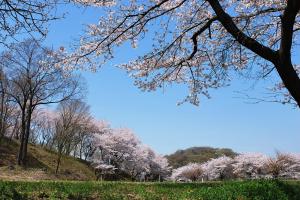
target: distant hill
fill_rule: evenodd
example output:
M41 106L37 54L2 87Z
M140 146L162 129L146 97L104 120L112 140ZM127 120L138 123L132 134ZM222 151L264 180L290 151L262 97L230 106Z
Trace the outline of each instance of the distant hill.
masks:
M202 163L207 161L212 158L216 158L221 156L224 155L229 157L233 157L238 154L237 153L230 149L226 148L222 148L202 147L193 147L183 150L179 150L172 154L167 156L169 162L172 167L177 168L185 165L191 162L193 162Z
M66 180L95 180L94 170L86 163L84 161L70 157L63 157L63 159L60 167L59 174L55 174L56 161L57 157L56 153L42 148L38 146L36 146L29 144L28 154L28 159L29 159L27 168L25 169L16 165L16 157L19 147L18 142L14 141L5 138L0 144L0 180Z

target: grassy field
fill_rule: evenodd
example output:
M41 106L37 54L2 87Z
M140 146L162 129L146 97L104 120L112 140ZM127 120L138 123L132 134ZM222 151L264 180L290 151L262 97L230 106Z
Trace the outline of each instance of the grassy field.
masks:
M195 183L138 183L116 182L91 182L60 181L56 182L52 181L24 182L0 181L0 199L6 200L13 199L85 199L89 200L96 199L106 200L123 199L141 200L145 199L178 200L198 199L207 200L282 200L300 200L300 182L291 181L287 182L277 181L256 181L234 182Z

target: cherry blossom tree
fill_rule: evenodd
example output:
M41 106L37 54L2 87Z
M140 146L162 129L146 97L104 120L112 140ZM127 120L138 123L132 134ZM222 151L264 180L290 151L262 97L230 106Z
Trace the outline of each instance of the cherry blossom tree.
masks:
M102 161L99 161L95 167L94 166L95 170L95 173L97 177L97 181L99 178L101 181L106 178L107 175L110 175L115 174L115 170L118 168L116 168L112 165L108 164L106 164Z
M203 170L203 178L206 180L218 180L231 179L234 177L233 172L233 165L232 165L234 161L232 158L226 156L222 156L218 158L212 159L201 165L201 167Z
M235 157L236 158L231 158L224 156L214 159L212 159L202 164L198 163L190 163L186 165L179 168L173 170L170 179L176 181L187 181L185 182L194 181L205 180L212 181L216 180L233 179L239 178L240 179L280 178L285 179L300 179L300 154L291 154L277 153L276 157L269 157L263 154L257 153L247 153L245 154L241 154Z
M258 153L244 153L246 154L242 154L235 157L233 167L233 173L238 177L244 179L254 179L261 178L265 177L268 173L266 163L267 163L269 158L266 155Z
M275 99L266 99L266 101L279 101L285 103L290 103L300 106L300 92L299 63L292 59L292 53L298 45L300 25L300 18L299 14L300 6L299 0L238 0L149 0L145 1L135 0L126 1L118 0L78 0L74 2L92 6L106 6L106 15L100 18L99 23L89 25L85 35L81 38L80 47L63 62L68 68L88 64L93 69L97 66L102 65L113 58L115 48L129 41L134 49L138 46L138 42L145 38L152 37L153 47L149 52L126 64L121 65L136 81L136 85L143 90L152 91L166 84L177 83L187 84L189 88L189 95L183 100L195 104L199 103L199 94L209 97L209 89L222 87L229 84L231 74L237 73L250 78L263 79L269 76L273 71L277 71L278 79L271 90Z
M153 151L150 147L144 144L138 144L140 145L136 146L135 150L131 156L131 159L127 159L123 164L123 170L128 173L129 173L132 179L143 181L148 180L156 180L160 181L166 178L169 172L170 168L167 159Z
M182 167L173 170L171 177L171 180L179 181L197 181L201 180L202 181L206 180L211 181L217 180L232 179L235 177L233 173L233 165L234 161L232 158L225 156L221 156L221 157L213 159L201 164L199 163L190 163Z
M186 165L173 170L171 177L171 180L178 181L195 181L199 180L202 175L203 175L203 170L200 164L196 163L190 163Z
M172 169L169 165L168 160L167 158L159 154L155 153L150 164L150 175L151 175L153 180L158 180L159 182L166 179L170 174Z
M136 146L140 144L140 142L130 129L120 128L122 129L115 129L111 132L108 132L97 136L96 146L99 147L99 150L102 151L102 159L106 160L110 163L115 164L120 163L129 158L129 157L134 151L136 147Z
M151 162L154 157L154 151L147 146L142 144L139 144L134 150L130 156L130 159L126 159L122 164L122 170L128 173L130 176L132 180L139 180L143 181L146 179L146 175L151 173L150 172L150 166Z
M130 129L122 128L118 129L112 129L101 134L96 135L94 144L97 148L98 153L94 154L93 157L95 157L92 162L101 164L105 163L109 165L113 165L119 173L123 171L128 172L129 169L133 168L134 162L139 158L136 158L136 150L137 146L141 144L140 140L138 139ZM129 175L133 175L134 171L129 171Z
M233 167L234 159L231 158L226 156L221 156L221 157L213 159L201 164L199 163L190 163L182 167L173 170L171 177L171 180L178 181L178 180L183 181L197 181L210 180L208 181L219 180L230 179L234 178L233 171Z
M279 153L275 159L271 163L274 167L274 162L276 167L270 168L274 170L271 170L273 177L276 178L296 179L300 179L300 155L298 154L285 154ZM270 162L269 164L268 162L269 166L270 166ZM279 171L278 169L279 167ZM277 168L277 172L276 170Z
M110 126L104 124L103 129L105 129L95 136L93 145L97 148L92 156L91 160L96 169L100 169L101 173L106 172L111 175L112 170L105 170L109 166L114 166L108 168L113 169L115 174L127 174L133 180L145 180L146 176L162 180L167 174L170 169L168 165L167 159L157 154L149 147L143 144L131 130L126 128L114 129L110 128Z

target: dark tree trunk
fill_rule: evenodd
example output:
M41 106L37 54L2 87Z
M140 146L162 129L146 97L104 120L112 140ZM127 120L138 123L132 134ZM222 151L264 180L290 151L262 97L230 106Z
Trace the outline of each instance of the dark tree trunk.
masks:
M274 64L285 86L300 108L300 80L298 75L293 67L291 59L291 51L293 40L294 26L296 17L300 10L300 0L288 0L287 5L281 18L282 23L281 34L282 39L281 40L280 48L278 52L278 62Z
M0 71L0 75L1 93L1 102L0 119L0 142L3 136L4 137L6 130L5 131L7 110L6 99L6 93L4 83L5 80L4 79L2 70Z
M71 149L70 151L71 147L71 143L69 142L66 147L65 150L65 155L70 155Z
M17 140L20 140L20 126L18 120L18 118L15 119L14 127L12 132L12 136L11 137Z
M80 144L79 155L80 159L82 159L82 154L83 146L83 142L82 141L84 140L81 140Z
M297 104L300 109L300 80L292 65L289 61L283 61L285 60L281 61L280 60L280 64L276 66L277 71L283 82L285 86L288 90L291 96L293 97Z
M32 100L31 100L28 107L27 108L27 114L25 109L22 110L22 121L21 142L19 154L18 159L18 165L26 166L27 162L27 152L29 139L30 133L31 122L32 110L33 112L32 105ZM26 105L25 103L24 105Z
M24 166L25 165L27 164L27 159L28 145L30 133L31 123L32 110L31 106L32 108L32 103L30 103L29 108L27 114L26 131L24 144L23 149L23 153L22 158Z
M60 151L59 149L57 160L57 164L55 173L58 174L59 169L61 161L62 153L61 149Z
M26 112L24 107L21 112L22 113L21 116L21 130L20 135L21 133L20 143L20 147L18 156L18 160L17 161L18 165L24 165L23 154L24 144L26 131L26 127L25 112Z
M75 145L73 152L73 157L76 158L77 145L76 147Z
M5 113L4 109L5 95L3 89L4 88L1 88L2 92L1 93L1 104L0 119L0 142L2 138L5 134L4 129L4 122L5 124L4 115L4 111Z

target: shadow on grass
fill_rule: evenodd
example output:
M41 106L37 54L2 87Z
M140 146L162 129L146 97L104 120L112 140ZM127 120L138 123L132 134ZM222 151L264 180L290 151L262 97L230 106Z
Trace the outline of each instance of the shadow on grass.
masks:
M17 157L19 149L19 145L20 146L18 141L12 140L8 138L2 138L1 142L0 143L0 167L5 166L12 166L17 165ZM49 168L45 164L41 162L31 153L32 149L29 146L28 151L27 164L26 168L41 169L45 169Z
M288 195L288 199L295 200L300 200L300 186L299 188L300 182L298 181L276 181L277 185Z

